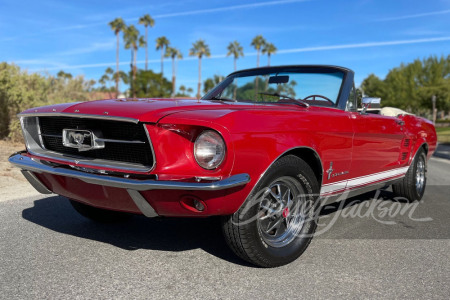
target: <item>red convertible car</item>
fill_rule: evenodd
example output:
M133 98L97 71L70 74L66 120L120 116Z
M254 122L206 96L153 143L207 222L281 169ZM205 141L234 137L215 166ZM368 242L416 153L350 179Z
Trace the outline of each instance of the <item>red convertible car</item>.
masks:
M289 263L299 257L307 247L314 233L321 199L343 195L352 196L391 185L396 195L412 201L422 199L426 184L427 160L436 148L436 132L431 122L394 108L379 108L380 98L357 98L353 71L342 67L305 65L256 68L232 73L200 100L160 99L116 99L55 105L27 110L19 114L27 150L11 155L10 162L21 169L28 181L41 193L55 193L68 198L76 211L88 218L99 221L121 220L131 214L142 214L148 217L194 217L221 216L224 236L231 249L241 258L259 266L272 267Z

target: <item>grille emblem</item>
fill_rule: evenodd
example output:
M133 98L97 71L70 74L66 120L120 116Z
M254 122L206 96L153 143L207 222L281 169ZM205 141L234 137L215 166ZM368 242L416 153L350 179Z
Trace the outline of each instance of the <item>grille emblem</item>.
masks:
M69 139L73 139L79 147L82 146L83 142L85 137L90 137L90 134L80 133L73 132L69 132Z
M89 130L69 129L63 129L63 145L66 147L75 148L79 151L87 151L95 149L99 149L104 148L104 143L99 141L96 136L93 132Z

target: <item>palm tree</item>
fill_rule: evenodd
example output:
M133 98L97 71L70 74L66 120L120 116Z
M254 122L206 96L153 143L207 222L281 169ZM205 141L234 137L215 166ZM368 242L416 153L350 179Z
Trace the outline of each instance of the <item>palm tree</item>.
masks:
M183 58L182 54L178 49L171 47L167 47L166 50L165 57L169 57L172 58L172 97L176 96L175 95L176 89L176 59L181 59Z
M116 36L117 41L116 54L116 74L120 73L119 72L119 33L125 29L126 29L126 25L122 18L117 18L115 19L109 23L109 25L114 32ZM115 89L116 87L116 93L119 94L119 78L120 77L116 76L116 84Z
M276 53L277 49L274 44L270 43L266 43L263 48L262 50L262 54L267 54L268 58L268 66L270 66L270 59L271 55Z
M110 81L114 80L113 79L114 74L115 74L112 68L108 67L105 71L105 72L99 80L99 82L102 86L102 91L108 92L109 98L112 98L111 92L112 90L110 86ZM117 98L117 95L116 96Z
M163 76L163 66L164 52L165 48L167 48L170 43L168 39L164 36L163 36L156 38L156 50L161 50L161 73Z
M146 41L145 40L144 36L140 36L138 40L138 42L134 49L135 51L134 60L135 58L134 65L136 69L137 67L137 60L136 62L137 56L137 52L138 48L146 47L147 45Z
M129 78L128 74L122 71L119 71L119 73L114 73L113 78L116 82L118 79L120 83L121 80L124 84L128 84L129 82ZM116 96L119 97L120 94Z
M194 43L193 43L192 47L189 52L189 56L197 56L199 59L199 69L198 82L198 86L197 99L200 99L201 87L201 60L203 56L209 57L210 55L210 51L209 47L205 42L205 41L200 39Z
M181 85L179 88L179 93L181 96L185 96L186 88L184 85Z
M266 43L266 41L262 35L258 35L252 40L251 44L257 51L257 67L259 67L259 62L260 52ZM255 99L257 98L258 92L258 82L259 80L257 76L255 79Z
M262 48L263 48L266 43L266 41L262 35L258 35L252 40L251 45L252 46L257 50L257 67L259 67L259 62L260 52Z
M155 22L154 23L154 19L148 14L146 14L140 18L138 23L145 26L145 35L146 49L146 53L145 70L148 70L148 26L153 27Z
M109 68L105 69L105 74L110 75L110 76L114 74L114 72L112 68L108 67Z
M73 77L72 74L64 72L65 71L61 70L57 73L57 78L70 79L74 78Z
M131 49L132 56L132 61L131 65L132 69L132 74L133 82L134 84L135 78L136 80L137 64L137 51L139 47L142 47L146 45L145 40L143 36L139 36L139 31L132 25L130 25L124 32L125 48L127 49ZM135 91L132 84L131 84L133 91L132 90L133 96L134 98L135 96Z
M234 70L235 72L237 68L236 63L238 58L244 56L243 52L243 48L238 41L233 41L235 42L230 42L230 43L227 48L228 51L227 56L233 55L234 57Z

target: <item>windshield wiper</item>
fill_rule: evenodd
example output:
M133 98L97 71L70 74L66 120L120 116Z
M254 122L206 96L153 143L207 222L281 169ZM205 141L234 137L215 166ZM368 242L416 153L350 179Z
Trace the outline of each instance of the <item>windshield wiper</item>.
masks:
M296 99L289 96L277 93L273 93L259 92L258 94L271 96L275 96L281 98L287 99L289 101L284 101L285 104L286 103L291 103L295 104L308 108L310 105L302 100L300 99ZM284 102L279 102L279 103L283 103Z
M210 97L212 98L208 100L216 100L230 102L237 102L237 100L233 99L223 98L216 96L212 96L214 97Z
M259 92L258 93L258 94L263 95L274 96L278 97L292 100L297 100L289 96L282 94L276 93L275 91L275 93Z

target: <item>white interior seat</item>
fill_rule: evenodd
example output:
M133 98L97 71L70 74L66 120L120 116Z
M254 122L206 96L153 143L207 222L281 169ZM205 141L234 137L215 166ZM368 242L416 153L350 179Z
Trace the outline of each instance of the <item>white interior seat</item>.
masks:
M397 108L391 107L383 107L380 112L380 115L393 117L397 117L399 115L413 115L403 110Z

